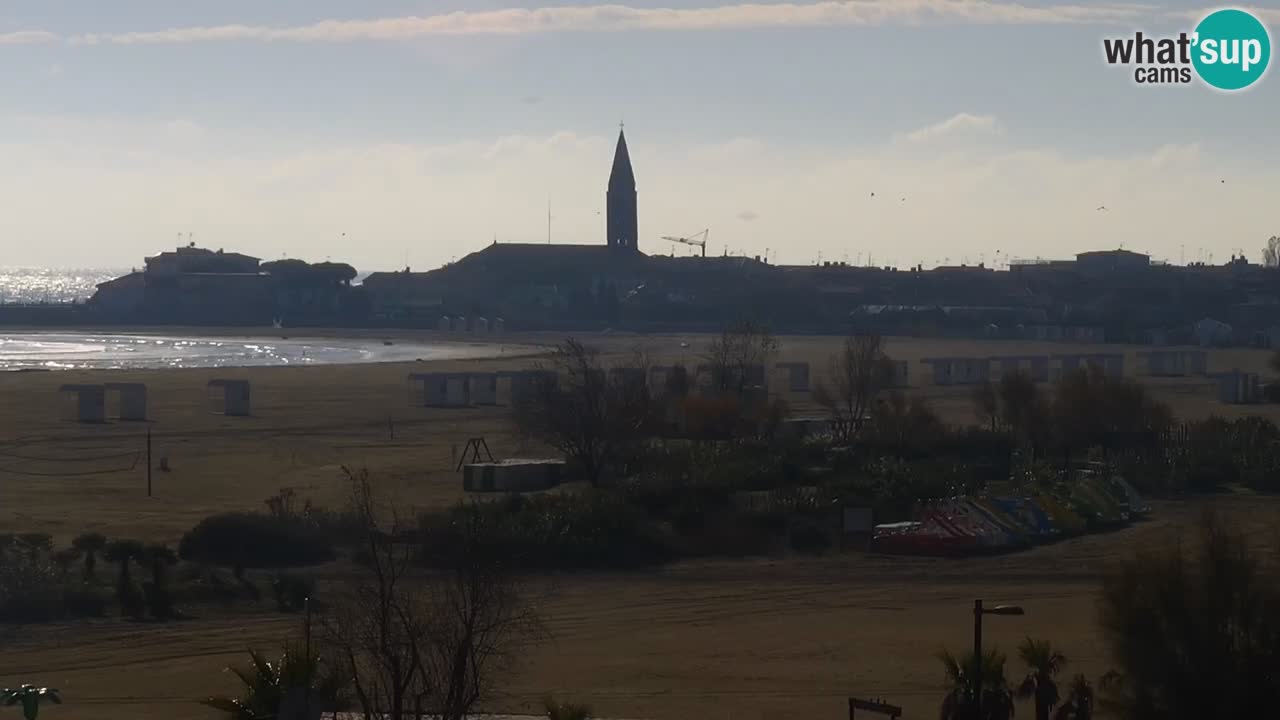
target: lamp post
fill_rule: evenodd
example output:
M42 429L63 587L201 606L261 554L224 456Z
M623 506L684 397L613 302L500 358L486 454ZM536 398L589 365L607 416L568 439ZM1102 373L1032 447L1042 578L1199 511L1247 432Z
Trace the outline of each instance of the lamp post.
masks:
M983 720L982 710L983 692L982 621L984 615L1022 616L1026 613L1022 607L1014 605L1000 605L989 608L984 608L982 599L976 599L974 603L974 638L973 659L974 665L972 693L972 705L974 709L974 720Z

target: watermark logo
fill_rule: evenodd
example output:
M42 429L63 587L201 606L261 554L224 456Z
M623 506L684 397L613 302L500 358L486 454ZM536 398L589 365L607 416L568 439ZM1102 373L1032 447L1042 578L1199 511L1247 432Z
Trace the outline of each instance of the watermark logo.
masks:
M1192 32L1183 32L1171 37L1150 37L1139 31L1133 37L1104 39L1103 44L1106 61L1112 65L1134 66L1134 81L1139 84L1189 84L1197 77L1208 86L1223 91L1239 91L1256 84L1266 73L1271 53L1271 40L1266 26L1253 14L1244 10L1228 8L1214 11L1203 17Z

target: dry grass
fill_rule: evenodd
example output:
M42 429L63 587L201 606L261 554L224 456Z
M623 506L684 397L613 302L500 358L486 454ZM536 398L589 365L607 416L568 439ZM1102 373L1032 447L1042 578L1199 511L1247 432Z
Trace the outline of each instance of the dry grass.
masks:
M904 705L910 718L934 714L941 680L932 653L942 645L959 648L970 642L968 605L974 597L1023 603L1030 615L992 620L989 638L1009 649L1026 633L1062 644L1077 670L1097 675L1107 667L1094 629L1094 577L1111 557L1193 521L1199 509L1189 504L1160 504L1157 521L1114 534L1084 538L1007 557L960 561L886 559L849 554L818 560L777 559L698 564L624 575L573 575L559 579L542 607L554 640L529 651L529 662L507 687L502 709L535 709L547 691L615 716L739 718L843 717L845 695L873 695ZM126 424L86 427L63 421L56 389L63 382L102 382L107 373L0 374L0 450L43 460L0 457L0 532L47 531L63 542L83 531L172 542L208 513L232 509L259 509L263 499L282 488L337 506L346 492L340 465L369 466L384 494L404 508L448 505L462 497L459 477L449 469L450 447L483 435L499 456L522 452L502 409L430 410L408 407L405 375L424 364L110 373L110 379L145 381L151 389L154 455L168 457L173 472L155 472L156 498L145 498L144 470L85 477L36 477L12 472L64 473L121 464L68 461L73 458L143 449L146 427ZM263 611L209 617L168 625L104 622L28 629L0 655L0 684L28 681L61 687L68 705L48 711L51 718L146 719L213 718L194 699L233 688L221 667L239 660L247 644L264 645L297 631L297 621ZM924 356L1076 351L1079 346L894 340L890 353L910 362L918 378ZM254 384L254 418L239 419L209 414L204 384L212 377L248 377ZM1190 416L1273 409L1218 406L1204 381L1161 381L1156 392ZM644 337L645 350L654 360L695 362L705 338ZM1218 502L1242 525L1264 529L1280 507L1270 499L1224 499ZM971 419L967 389L918 387L954 423ZM821 367L836 338L783 338L783 354ZM1266 352L1228 351L1211 354L1211 369L1265 370ZM527 367L527 359L432 363L430 367ZM611 335L601 343L619 353L642 339Z

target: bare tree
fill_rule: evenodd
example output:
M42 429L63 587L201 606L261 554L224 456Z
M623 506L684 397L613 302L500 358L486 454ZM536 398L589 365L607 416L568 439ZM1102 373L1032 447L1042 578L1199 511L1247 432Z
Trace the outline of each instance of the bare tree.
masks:
M593 487L598 487L603 477L624 458L653 416L647 384L648 362L637 352L627 367L604 368L597 349L570 338L555 347L543 368L555 374L556 382L540 383L515 403L514 415L517 426L526 434L537 438L559 451L578 469Z
M988 379L973 387L971 395L975 411L980 421L987 425L992 432L997 431L1002 423L1000 403L996 387Z
M478 524L466 528L462 547L450 548L452 564L445 575L430 575L415 564L417 546L407 537L393 511L390 529L384 532L378 518L388 513L378 506L366 472L348 472L352 482L352 507L365 522L366 531L360 547L363 572L352 588L323 619L325 635L343 672L351 678L356 704L365 717L461 720L491 692L496 675L507 669L519 644L536 629L535 617L509 574L483 550Z
M1001 419L1005 427L1019 440L1036 444L1043 442L1048 429L1049 408L1047 399L1028 373L1019 371L1005 374L1001 379L998 389L998 399L1000 407Z
M843 441L853 439L860 433L879 395L892 385L892 362L885 353L885 343L879 335L847 336L840 351L829 359L829 381L818 380L813 391L814 401L827 410L832 420L834 434Z
M463 720L477 704L493 691L495 682L505 676L515 663L515 648L540 633L539 621L525 601L523 590L513 583L498 556L485 548L484 513L472 512L465 515L461 546L452 549L453 562L433 594L433 642L427 655L427 675L431 685L441 689L436 709L442 720Z
M778 350L778 342L766 325L755 320L745 319L733 323L711 342L704 359L710 370L714 389L722 393L741 396L750 385L752 368L765 366Z
M918 397L908 400L902 392L893 389L886 397L876 402L871 414L872 422L866 430L874 441L901 449L906 447L925 445L945 431L945 426L937 414L925 401Z
M1268 239L1267 244L1263 251L1263 262L1264 266L1272 268L1280 267L1280 236L1273 236Z

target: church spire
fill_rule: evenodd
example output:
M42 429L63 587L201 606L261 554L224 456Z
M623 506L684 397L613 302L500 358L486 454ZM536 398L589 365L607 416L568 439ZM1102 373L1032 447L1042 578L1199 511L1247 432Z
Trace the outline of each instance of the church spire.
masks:
M609 247L634 251L638 251L638 227L637 194L634 174L623 128L621 124L607 190L607 243Z
M609 184L609 188L630 186L634 191L635 180L625 136L624 126L620 123L620 131L617 142Z

